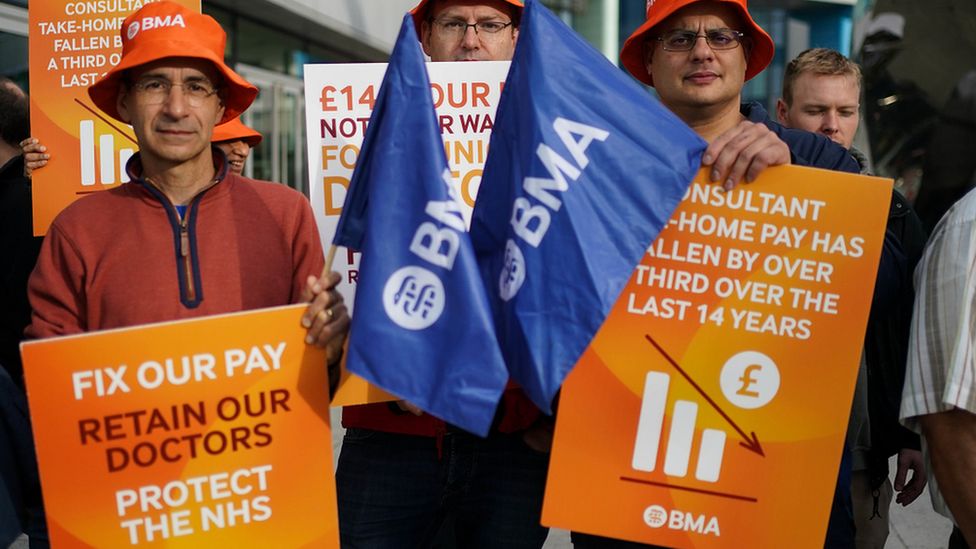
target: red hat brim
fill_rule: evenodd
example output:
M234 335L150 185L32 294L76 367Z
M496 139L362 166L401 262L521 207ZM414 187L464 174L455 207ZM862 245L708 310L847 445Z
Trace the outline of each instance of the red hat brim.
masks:
M240 140L248 144L249 147L253 148L259 145L263 138L259 132L247 126L241 122L239 118L235 118L225 123L215 126L210 142L216 143Z

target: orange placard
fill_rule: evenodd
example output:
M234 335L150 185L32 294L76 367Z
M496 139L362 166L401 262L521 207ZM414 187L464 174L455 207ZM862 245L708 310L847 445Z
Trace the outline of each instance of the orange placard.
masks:
M758 181L726 193L699 174L673 217L638 266L607 320L563 386L543 515L543 524L605 536L675 547L822 547L847 423L890 201L891 181L787 165L766 170Z
M349 372L343 365L340 381L332 402L332 407L340 407L373 403L384 402L398 399L399 397L385 391L376 386L369 383L364 379Z
M91 2L36 0L29 4L29 55L31 132L47 147L51 157L47 165L32 175L34 235L44 235L57 213L81 196L113 187L128 180L124 168L127 159L138 149L130 127L105 115L88 99L87 88L119 61L122 46L120 31L124 18L149 2L145 0L126 0ZM199 12L200 0L173 0Z
M124 547L135 546L198 547L339 547L325 351L306 345L300 319L305 305L284 307L29 342L21 346L50 538L54 547Z

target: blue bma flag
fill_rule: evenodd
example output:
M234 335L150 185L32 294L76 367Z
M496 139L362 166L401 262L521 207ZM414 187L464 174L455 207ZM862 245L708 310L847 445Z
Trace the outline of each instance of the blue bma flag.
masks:
M706 144L688 127L538 2L526 2L518 43L497 112L488 157L473 216L471 234L492 306L499 340L509 371L537 406L546 411L561 384L604 321L643 254L671 216L696 173Z
M508 377L495 336L489 306L450 173L432 99L428 75L411 16L407 15L403 21L366 133L333 243L362 251L346 368L376 385L453 424L483 436L487 434Z

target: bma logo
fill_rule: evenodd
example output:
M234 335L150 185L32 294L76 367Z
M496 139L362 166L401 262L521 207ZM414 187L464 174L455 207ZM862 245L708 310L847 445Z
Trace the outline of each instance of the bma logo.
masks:
M679 530L706 535L720 536L719 523L717 517L706 517L706 515L694 515L690 513L673 509L669 511L660 505L651 505L644 510L643 517L645 523L652 528L660 528L665 526L672 530Z
M523 254L517 245L513 240L509 239L506 244L506 246L499 283L500 298L504 301L508 301L517 294L524 282L526 274L525 269L525 262Z
M445 307L445 294L441 280L429 270L414 266L407 266L398 270L388 279L383 292L383 302L385 311L389 318L402 328L413 330L425 329L437 321Z
M185 23L181 14L174 15L169 15L162 17L159 16L147 17L132 22L127 29L127 37L130 41L137 35L140 30L147 31L154 28L173 27L173 26L186 27Z
M653 528L660 528L666 524L668 515L667 510L661 506L657 505L653 505L646 508L644 512L644 520L647 525Z

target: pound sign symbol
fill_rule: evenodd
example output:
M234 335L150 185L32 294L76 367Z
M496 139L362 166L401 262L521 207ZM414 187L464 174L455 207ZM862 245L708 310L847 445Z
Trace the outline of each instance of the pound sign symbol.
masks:
M738 379L742 384L736 393L738 395L756 398L760 396L758 392L751 390L752 385L758 381L753 376L753 371L762 370L762 366L755 364L746 367L743 371L742 376Z

